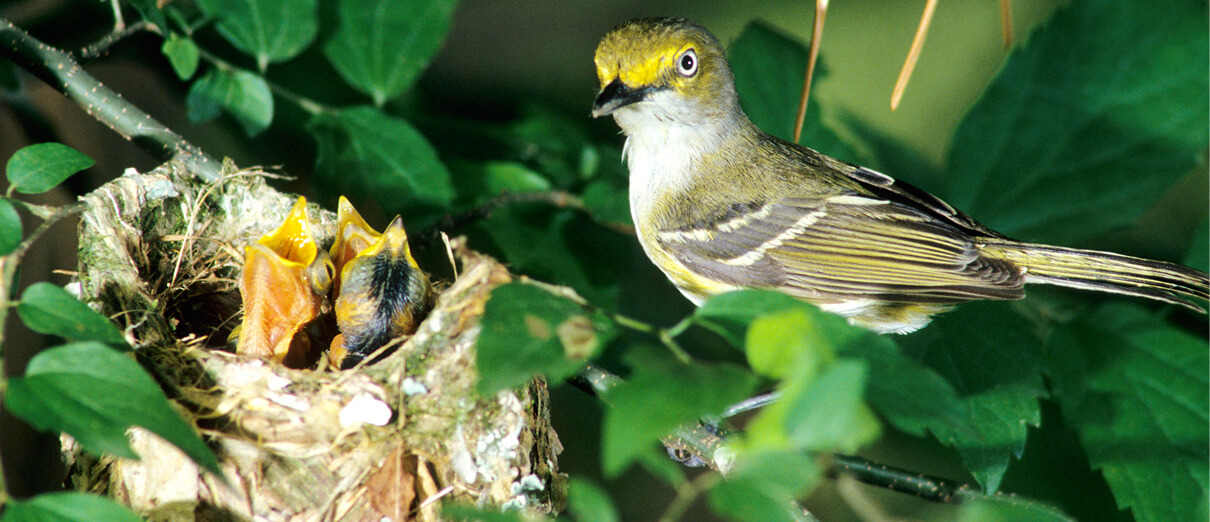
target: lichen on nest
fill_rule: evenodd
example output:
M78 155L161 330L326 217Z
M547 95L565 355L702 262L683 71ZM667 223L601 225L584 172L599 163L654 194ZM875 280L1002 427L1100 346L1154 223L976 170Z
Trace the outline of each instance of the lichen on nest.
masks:
M431 313L391 356L355 372L292 370L267 361L234 355L223 350L239 310L238 281L242 246L280 223L295 199L266 186L264 171L227 168L217 182L202 185L170 163L149 173L129 172L83 198L87 206L80 225L80 278L84 299L121 325L138 358L201 431L219 455L229 486L202 472L174 448L139 428L131 436L141 461L93 459L65 440L76 487L107 493L154 519L191 520L199 513L224 513L238 518L339 520L368 518L435 519L438 502L459 501L519 507L531 513L548 513L562 506L564 480L557 470L558 439L549 424L545 384L537 380L525 390L504 390L492 397L477 397L474 355L480 314L492 288L511 279L505 267L455 241L452 246L461 264L460 277L440 294ZM320 241L330 244L335 215L314 205L309 208ZM147 480L172 469L171 480Z

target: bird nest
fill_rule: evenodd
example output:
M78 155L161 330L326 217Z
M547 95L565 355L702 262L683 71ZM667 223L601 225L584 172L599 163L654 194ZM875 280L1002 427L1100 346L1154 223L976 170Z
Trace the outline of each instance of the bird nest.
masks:
M230 353L223 348L241 303L237 283L242 270L242 247L281 223L294 199L265 185L263 172L227 168L220 181L203 185L171 163L148 173L130 172L83 198L86 205L80 224L80 277L83 299L122 325L140 363L154 376L185 417L193 421L219 457L225 480L202 471L176 448L139 427L131 431L131 443L142 458L137 461L87 455L65 435L64 446L75 488L109 495L154 520L237 519L278 520L438 520L442 502L458 502L517 508L530 513L549 513L562 507L565 480L557 471L558 438L549 425L546 384L536 380L524 389L503 391L486 398L476 394L475 346L481 315L492 288L511 279L501 264L454 241L451 247L461 266L456 280L442 291L427 319L384 360L356 371L294 370L269 361ZM314 207L308 209L322 244L331 244L334 214Z

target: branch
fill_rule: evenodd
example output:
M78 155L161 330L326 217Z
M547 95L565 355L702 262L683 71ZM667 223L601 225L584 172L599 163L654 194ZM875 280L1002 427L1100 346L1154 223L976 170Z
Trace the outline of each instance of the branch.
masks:
M969 485L881 464L856 456L833 454L828 474L833 477L844 474L869 485L912 495L936 503L951 503L964 497L981 494ZM689 467L707 466L727 476L734 461L734 454L724 446L730 431L712 422L680 427L662 440L671 458ZM621 378L600 367L590 364L576 376L568 380L570 384L597 397L622 382ZM752 405L765 405L770 400L776 400L776 394L767 394L744 402L729 409L724 418L738 411L748 411Z
M5 19L0 18L0 56L11 60L83 107L89 114L141 148L159 161L165 162L174 161L184 165L190 173L206 181L213 181L219 179L221 164L198 148L129 102L84 71L71 56L34 38Z

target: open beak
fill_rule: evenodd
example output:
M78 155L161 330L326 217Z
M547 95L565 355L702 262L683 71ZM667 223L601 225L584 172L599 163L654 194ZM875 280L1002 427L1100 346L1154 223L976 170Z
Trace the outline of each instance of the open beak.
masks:
M653 89L649 87L633 88L628 86L619 79L615 79L600 90L593 107L592 114L594 118L608 115L620 108L644 100Z

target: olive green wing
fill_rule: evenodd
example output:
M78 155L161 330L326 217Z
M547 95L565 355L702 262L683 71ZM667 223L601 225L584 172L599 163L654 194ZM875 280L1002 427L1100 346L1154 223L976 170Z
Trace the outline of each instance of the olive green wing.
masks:
M1007 261L981 257L970 233L928 211L885 199L848 194L818 199L785 198L758 205L749 205L741 212L725 208L710 219L657 233L656 240L687 269L708 278L740 287L773 288L819 304L838 303L866 299L904 303L953 303L983 298L1004 299L1021 298L1024 279L1019 269Z

